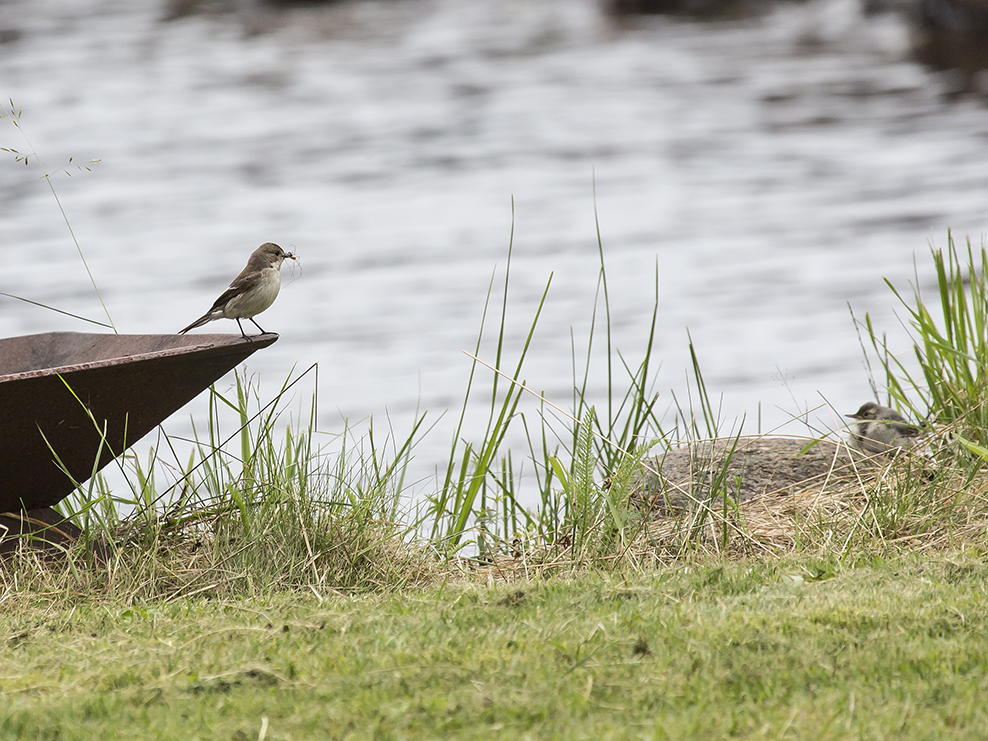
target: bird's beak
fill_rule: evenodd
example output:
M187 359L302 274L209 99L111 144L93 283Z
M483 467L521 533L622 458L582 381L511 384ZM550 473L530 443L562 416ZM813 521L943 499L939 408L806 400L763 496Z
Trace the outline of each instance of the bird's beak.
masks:
M862 418L859 415L855 414L846 414L842 416L849 418L858 420Z
M297 260L296 256L293 253L289 252L290 253L285 253L284 258L286 259Z

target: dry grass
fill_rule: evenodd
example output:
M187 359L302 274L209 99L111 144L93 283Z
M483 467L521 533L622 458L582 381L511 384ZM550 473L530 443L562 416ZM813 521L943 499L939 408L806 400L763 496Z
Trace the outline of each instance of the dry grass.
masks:
M460 562L461 573L492 583L604 569L643 571L679 563L699 563L709 558L769 562L790 558L838 563L861 555L893 557L912 552L931 553L970 549L978 552L988 548L988 472L946 442L934 452L868 459L850 454L844 444L833 446L834 459L827 471L799 484L770 489L739 503L718 497L703 499L686 490L679 492L688 506L647 515L647 503L634 493L632 497L639 509L637 522L630 523L625 539L613 538L609 548L591 551L563 538L552 543L516 540L489 551L485 558Z
M967 472L952 458L917 455L867 461L855 465L853 477L834 475L812 486L772 490L732 507L696 507L692 511L649 520L639 532L631 549L637 561L667 561L688 551L731 558L778 557L793 554L844 557L852 550L885 553L897 550L937 551L969 546L984 547L988 530L988 475L983 471Z
M348 521L346 517L329 517L289 533L279 533L275 519L246 539L239 530L240 523L217 517L207 524L200 523L172 529L136 529L117 542L80 543L57 555L30 547L26 541L0 568L0 592L9 601L46 601L68 603L105 600L127 604L206 598L210 599L255 598L279 592L306 592L319 596L335 592L389 591L423 583L431 578L438 565L424 550L401 537L401 530L393 523Z

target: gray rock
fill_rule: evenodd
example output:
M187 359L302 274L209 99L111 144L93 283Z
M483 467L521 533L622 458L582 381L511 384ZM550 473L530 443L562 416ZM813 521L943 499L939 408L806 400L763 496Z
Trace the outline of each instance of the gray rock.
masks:
M701 503L717 508L723 507L725 494L731 502L743 502L758 496L784 496L803 489L814 488L822 490L827 486L844 484L858 476L861 469L871 467L867 460L852 453L847 446L824 440L775 437L741 437L691 442L648 460L633 490L631 502L655 517L696 509Z

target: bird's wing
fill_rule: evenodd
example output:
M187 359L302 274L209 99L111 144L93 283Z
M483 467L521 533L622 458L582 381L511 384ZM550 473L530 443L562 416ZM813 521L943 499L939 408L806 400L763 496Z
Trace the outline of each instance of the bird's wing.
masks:
M212 309L223 308L229 300L236 296L246 292L255 287L262 277L262 271L258 271L248 272L245 270L233 281L223 294L220 295L213 304Z
M876 420L876 423L882 423L884 427L888 430L890 435L895 436L913 437L920 435L922 429L908 422L903 418L899 417L898 419L882 420Z

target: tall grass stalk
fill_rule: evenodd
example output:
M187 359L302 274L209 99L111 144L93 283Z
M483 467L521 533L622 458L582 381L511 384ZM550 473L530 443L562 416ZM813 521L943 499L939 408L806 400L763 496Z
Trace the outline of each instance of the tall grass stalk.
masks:
M461 438L478 365L475 359L471 367L460 415L451 447L450 458L441 487L435 496L430 497L425 519L431 522L431 540L449 554L461 549L464 537L476 514L488 517L488 499L493 503L503 496L511 497L512 477L504 475L511 461L498 455L523 393L520 375L551 284L551 275L540 300L509 383L502 386L500 373L494 373L488 418L483 437L478 445ZM500 370L505 346L506 320L513 248L513 223L512 219L494 367ZM494 280L492 276L483 311L475 352L479 354L491 299ZM506 519L511 519L516 513L506 512ZM498 464L503 475L497 476Z
M949 231L947 248L931 250L938 288L937 304L932 307L923 300L917 275L911 298L904 295L888 279L884 280L908 315L907 322L914 358L918 365L919 375L890 349L885 335L876 330L869 315L865 315L864 328L884 373L888 396L893 404L945 427L949 426L957 437L975 451L988 448L988 254L984 246L975 251L968 238L965 251L958 250L952 235Z
M71 173L68 167L50 173L43 165L40 157L21 125L22 110L14 105L13 100L9 99L9 107L0 110L0 119L7 118L22 136L30 151L24 153L12 148L0 147L0 151L5 151L14 155L16 161L28 165L32 157L36 160L46 183L56 203L89 278L91 284L107 318L108 324L78 316L40 303L6 293L0 294L43 307L111 329L116 333L117 330L99 289L84 253L55 188L52 179L55 174L62 172L71 177ZM68 164L76 169L90 171L89 165L96 164L100 160L93 160L86 165L74 165L71 157Z
M561 548L581 558L600 551L599 546L627 541L630 523L628 499L633 478L660 427L654 411L658 395L650 391L650 363L656 328L658 288L643 360L634 368L617 355L632 383L621 399L614 395L615 353L612 346L610 309L604 253L598 224L597 241L600 266L582 375L577 369L576 342L573 338L573 411L565 412L533 392L522 381L522 369L551 286L551 275L541 296L518 357L508 368L504 357L507 307L513 238L512 224L494 361L489 364L478 357L492 297L493 277L489 289L460 417L440 491L431 498L423 521L430 523L430 539L443 553L454 554L468 546L468 552L487 554L494 548L517 553L522 542ZM478 444L462 438L463 426L479 364L494 372L487 428ZM602 415L590 401L588 390L591 360L602 313L607 355L606 407ZM517 421L523 428L528 450L530 492L538 496L534 506L526 506L516 456L502 448L510 425ZM533 393L539 403L534 418L519 407L524 392Z

